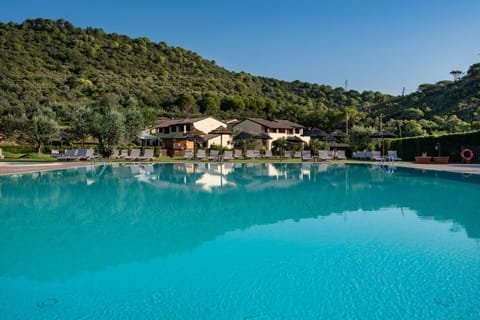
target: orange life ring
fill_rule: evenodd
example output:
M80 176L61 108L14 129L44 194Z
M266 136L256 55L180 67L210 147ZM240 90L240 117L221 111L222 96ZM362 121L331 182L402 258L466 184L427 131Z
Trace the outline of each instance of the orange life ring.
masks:
M468 162L472 160L474 156L474 154L472 150L467 148L462 150L460 155L463 160ZM466 153L470 154L467 157Z

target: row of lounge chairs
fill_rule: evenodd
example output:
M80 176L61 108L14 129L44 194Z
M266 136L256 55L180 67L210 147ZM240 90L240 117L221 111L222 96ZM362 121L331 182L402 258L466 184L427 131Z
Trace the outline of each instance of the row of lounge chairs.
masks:
M369 160L378 161L387 160L396 161L400 161L403 159L399 157L398 158L397 151L395 150L391 150L389 151L388 151L386 156L382 156L380 151L368 151L370 152L358 151L353 153L353 158L361 160Z
M241 150L225 150L221 155L219 150L211 150L208 156L205 149L199 149L195 155L192 150L185 150L184 157L185 160L190 160L194 159L198 160L221 161L221 160L226 161L237 159L257 159L261 158L265 159L269 159L273 157L271 151L267 151L262 155L259 150L247 150L244 156ZM327 160L340 159L347 159L344 150L332 151L320 150L317 155L312 155L311 151L307 150L302 151L296 151L292 153L292 151L285 151L283 155L285 159L300 159L303 161Z
M195 155L192 150L185 150L184 157L182 157L186 160L193 160L191 159L203 160L218 161L222 160L227 161L237 159L249 159L268 158L272 158L272 151L267 151L262 155L259 150L247 150L244 156L242 151L238 149L234 150L225 150L221 155L219 150L210 150L210 152L207 156L206 150L200 148Z
M51 150L51 156L59 160L89 160L94 158L95 156L94 149L89 148L91 149L79 148L81 149L66 149L64 153L63 154L61 153L57 150Z
M141 150L139 149L131 149L129 154L128 149L124 149L120 150L114 149L110 158L113 159L137 160L146 160L150 161L153 159L154 155L154 150L152 149L145 149L143 155L141 155Z

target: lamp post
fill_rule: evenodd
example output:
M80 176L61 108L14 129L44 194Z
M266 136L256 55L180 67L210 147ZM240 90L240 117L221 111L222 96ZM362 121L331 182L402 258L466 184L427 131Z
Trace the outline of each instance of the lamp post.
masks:
M441 155L441 145L438 141L435 145L435 149L438 153L439 158Z

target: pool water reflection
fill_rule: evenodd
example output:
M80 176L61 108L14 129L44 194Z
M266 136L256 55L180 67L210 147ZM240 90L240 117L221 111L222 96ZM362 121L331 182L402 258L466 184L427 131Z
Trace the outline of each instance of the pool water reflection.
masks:
M111 165L100 175L100 168L82 168L4 177L0 177L0 300L0 313L10 319L94 318L179 319L369 319L478 319L480 315L480 210L478 204L480 178L405 169L387 170L374 166L317 164L286 164L191 163L156 165Z

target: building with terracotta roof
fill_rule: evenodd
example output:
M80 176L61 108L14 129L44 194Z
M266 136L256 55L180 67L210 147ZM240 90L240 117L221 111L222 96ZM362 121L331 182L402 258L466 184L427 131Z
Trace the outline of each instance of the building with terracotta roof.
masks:
M304 136L303 135L304 126L288 120L272 120L272 121L259 118L248 118L232 126L233 130L247 132L254 135L266 134L272 139L263 139L262 142L264 150L271 150L272 146L272 142L278 139L283 138L287 139L293 137L297 137L306 143L310 143L310 137Z
M221 121L209 116L204 117L176 119L159 118L156 123L156 131L157 143L162 149L166 149L168 156L183 156L185 149L194 150L194 143L198 143L207 148L209 148L215 145L227 148L232 148L231 135L225 131L223 133L218 129L221 127L226 129L227 125Z

